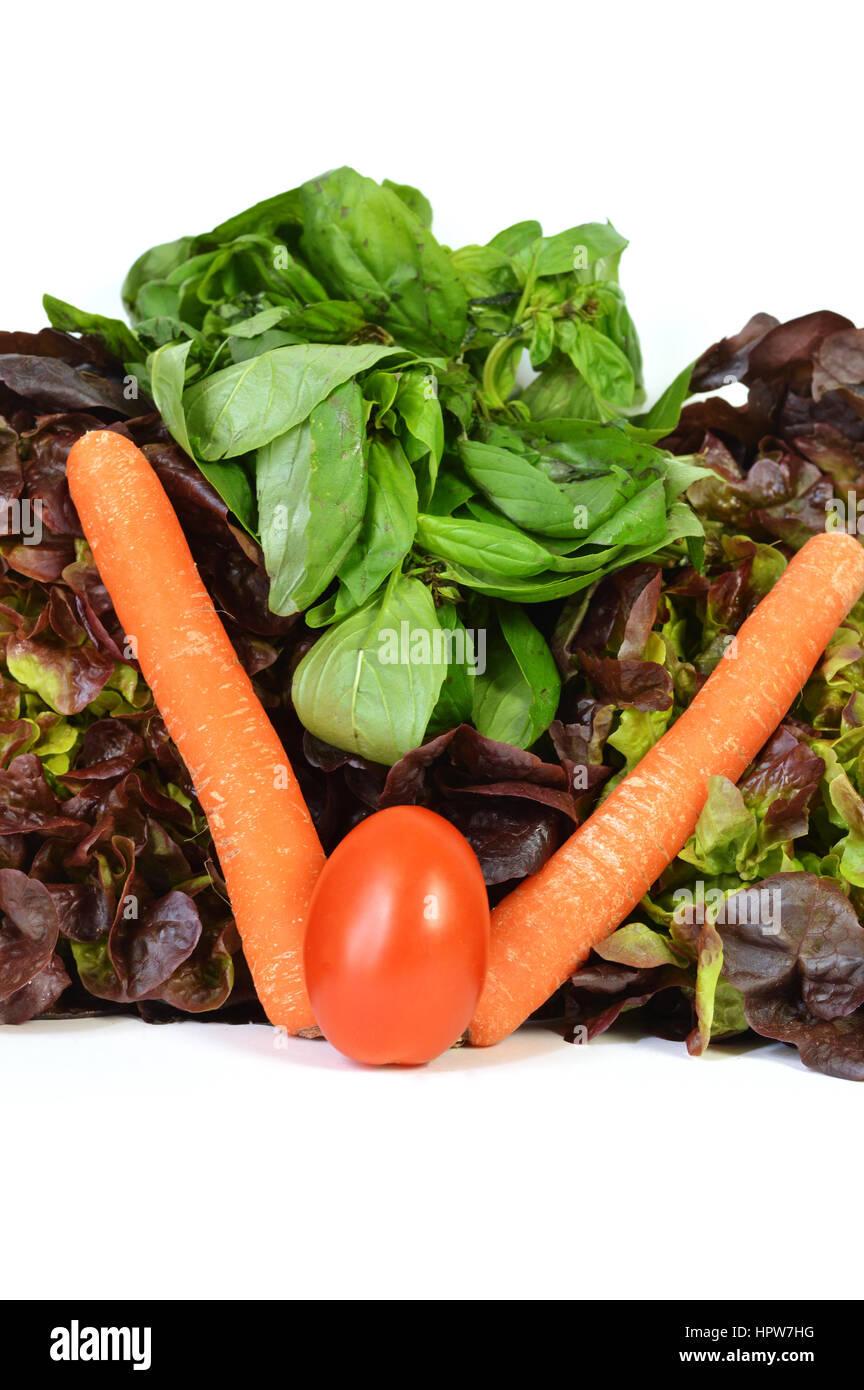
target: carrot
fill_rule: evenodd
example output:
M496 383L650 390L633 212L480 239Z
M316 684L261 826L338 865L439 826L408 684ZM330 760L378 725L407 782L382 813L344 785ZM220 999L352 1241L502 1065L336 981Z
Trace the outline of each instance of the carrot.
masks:
M550 859L541 871L509 894L493 911L489 972L468 1034L472 1044L492 1045L513 1031L565 981L594 945L620 924L685 844L704 805L711 775L722 775L736 782L788 711L839 624L864 591L864 549L850 534L832 531L810 539L790 563L782 577L739 630L735 644L685 712L593 814Z
M302 945L308 902L325 856L282 746L237 657L199 574L173 507L147 459L126 437L99 429L83 435L69 453L67 475L71 494L99 571L167 727L186 764L210 826L256 990L271 1022L295 1033L315 1024L302 972Z

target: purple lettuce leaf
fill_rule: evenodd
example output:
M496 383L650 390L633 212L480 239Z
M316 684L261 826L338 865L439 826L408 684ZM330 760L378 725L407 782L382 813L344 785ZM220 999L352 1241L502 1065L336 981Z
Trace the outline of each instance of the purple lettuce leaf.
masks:
M29 1021L50 1009L59 999L70 983L70 979L63 962L58 955L54 955L43 968L18 990L0 1001L0 1024L20 1024Z
M58 916L53 900L43 884L16 869L4 868L0 870L0 1000L5 1000L23 988L50 963L57 943L59 929Z
M770 314L760 313L752 317L740 332L713 344L695 363L691 377L691 390L695 393L706 392L741 379L746 375L752 353L771 330L779 326L779 321Z
M850 902L834 880L807 873L781 873L734 895L727 904L726 923L720 926L724 951L724 975L741 993L746 1020L756 1033L790 1043L797 1047L806 1065L839 1077L864 1081L864 1015L855 1012L864 1004L864 931ZM768 932L742 896L755 891L779 895L780 930Z

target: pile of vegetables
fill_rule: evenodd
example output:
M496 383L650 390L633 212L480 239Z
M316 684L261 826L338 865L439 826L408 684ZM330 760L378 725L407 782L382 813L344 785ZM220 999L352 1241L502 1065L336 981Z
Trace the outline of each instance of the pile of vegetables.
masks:
M45 297L51 331L0 335L0 505L25 496L45 503L42 545L0 538L0 863L0 1020L115 1008L148 1016L259 1017L206 821L102 588L65 486L65 455L84 429L109 426L142 445L175 505L203 577L294 767L326 852L375 809L417 803L441 812L474 847L493 903L539 869L686 708L793 554L832 518L854 532L864 487L864 330L827 311L782 325L765 314L711 348L645 412L638 341L617 280L623 240L609 225L587 224L547 238L536 223L517 224L484 245L451 250L434 241L428 202L415 190L340 170L242 213L211 232L152 249L135 263L123 288L129 326ZM692 1053L749 1031L795 1044L808 1066L864 1079L864 743L864 606L840 630L797 704L738 784L716 777L694 836L632 915L540 1010L578 1042L627 1015L637 1027L686 1040ZM380 633L465 631L466 660L381 661ZM782 929L765 942L727 904L752 888L776 905ZM133 878L147 910L134 924L122 918ZM748 386L748 403L735 407L714 390L736 380ZM472 644L486 635L485 669L472 672Z

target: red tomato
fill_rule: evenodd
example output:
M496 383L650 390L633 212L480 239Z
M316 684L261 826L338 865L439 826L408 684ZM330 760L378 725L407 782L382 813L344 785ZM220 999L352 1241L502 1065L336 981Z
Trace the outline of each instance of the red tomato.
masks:
M482 872L468 841L447 820L421 807L390 807L364 820L339 844L324 866L311 901L304 951L307 986L318 1024L330 1043L356 1061L373 1064L428 1062L451 1046L465 1030L473 1014L484 981L488 953L489 907Z

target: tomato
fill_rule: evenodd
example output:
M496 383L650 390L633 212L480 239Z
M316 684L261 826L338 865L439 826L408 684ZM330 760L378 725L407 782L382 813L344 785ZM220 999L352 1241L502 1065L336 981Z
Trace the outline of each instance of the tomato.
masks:
M480 866L466 839L445 819L422 807L404 806L378 812L355 827L329 857L316 886L310 907L304 950L307 987L318 1024L329 1041L340 1051L361 1063L421 1064L436 1057L461 1037L473 1014L486 973L489 931L488 899Z

